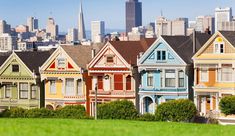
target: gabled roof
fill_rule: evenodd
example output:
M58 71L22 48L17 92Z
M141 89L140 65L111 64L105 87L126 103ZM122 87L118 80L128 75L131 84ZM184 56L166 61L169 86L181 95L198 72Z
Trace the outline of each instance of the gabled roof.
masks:
M211 36L211 35L203 33L196 33L196 51L194 54L193 49L193 35L187 36L162 36L162 37L171 47L185 62L185 63L189 64L192 63L192 57L197 51L198 50L204 45Z
M7 59L11 54L11 52L3 52L5 53L1 52L0 55L0 68L1 66Z
M136 65L137 63L137 55L138 57L139 53L144 52L153 44L156 39L157 38L145 38L147 39L142 39L139 41L110 41L110 43L126 61L128 63L132 65Z
M73 60L78 66L84 69L86 69L86 65L91 61L92 57L92 51L94 48L96 55L98 52L104 45L103 44L101 45L84 46L82 45L77 46L61 45L61 46L64 50Z
M235 31L219 31L231 44L235 47Z
M48 51L31 51L15 52L15 53L23 62L31 71L32 72L36 72L34 73L39 74L39 67L43 65L43 64L50 56L53 52L55 50L52 50Z

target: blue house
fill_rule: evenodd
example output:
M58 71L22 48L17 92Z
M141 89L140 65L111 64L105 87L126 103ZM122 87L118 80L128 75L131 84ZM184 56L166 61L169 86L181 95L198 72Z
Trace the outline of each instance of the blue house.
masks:
M210 35L206 34L198 33L199 34L194 33L194 35L188 36L162 36L157 39L145 53L138 57L138 68L141 78L141 82L139 90L139 105L140 113L154 113L157 105L170 100L179 99L187 99L189 98L193 100L193 88L192 90L193 82L193 63L191 58L198 49L209 39Z

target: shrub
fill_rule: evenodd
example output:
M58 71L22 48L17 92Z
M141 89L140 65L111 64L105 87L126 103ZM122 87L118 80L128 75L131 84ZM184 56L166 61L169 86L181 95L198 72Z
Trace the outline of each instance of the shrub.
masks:
M8 111L6 112L10 112L5 115L8 116L11 118L25 118L26 116L26 114L27 110L22 108L12 108Z
M26 116L29 118L51 118L55 116L55 115L54 111L48 109L42 108L43 109L39 109L35 108L37 109L31 109L27 111Z
M7 109L6 109L0 113L0 117L9 118L10 116L10 111Z
M77 105L73 106L71 105L67 105L69 106L66 106L62 108L55 111L56 112L56 116L60 118L72 118L81 119L86 118L86 114L85 107L81 105Z
M139 116L138 120L143 121L157 121L156 118L157 117L153 114L147 113L146 114L140 115Z
M193 102L189 100L185 99L178 99L180 100L175 100L169 101L159 105L156 110L155 115L156 115L156 119L160 121L165 121L182 122L189 122L196 114L196 108Z
M133 102L125 100L121 100L123 101L114 101L109 103L105 103L100 105L98 105L98 118L103 119L137 119L138 115L138 113L134 106Z
M221 112L225 114L226 115L228 115L235 114L235 96L230 96L222 98L219 104Z

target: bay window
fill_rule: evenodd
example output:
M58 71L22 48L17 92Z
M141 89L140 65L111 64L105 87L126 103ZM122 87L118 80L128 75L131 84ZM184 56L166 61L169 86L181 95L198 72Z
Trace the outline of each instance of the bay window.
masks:
M65 87L66 89L66 96L74 96L75 95L74 86L74 79L66 79Z
M179 71L179 87L184 87L184 71Z
M20 95L20 99L28 99L28 83L20 83L19 86Z
M166 70L165 73L165 87L175 87L176 86L175 83L176 79L175 78L175 70Z

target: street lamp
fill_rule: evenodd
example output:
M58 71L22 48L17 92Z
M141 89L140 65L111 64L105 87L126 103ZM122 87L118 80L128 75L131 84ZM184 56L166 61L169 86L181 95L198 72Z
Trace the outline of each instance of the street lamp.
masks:
M95 85L95 120L97 120L97 89L98 91L97 82Z

